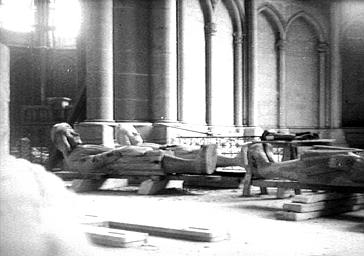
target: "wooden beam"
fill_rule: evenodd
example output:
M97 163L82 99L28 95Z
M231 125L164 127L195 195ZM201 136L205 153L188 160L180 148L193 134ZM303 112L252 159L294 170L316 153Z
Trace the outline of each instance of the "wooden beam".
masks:
M209 242L224 240L228 238L227 232L223 232L218 230L213 230L209 228L205 227L185 227L185 228L165 226L156 226L141 224L133 223L129 223L112 220L113 221L108 221L109 228L113 228L126 230L147 233L150 235L171 238L194 241Z

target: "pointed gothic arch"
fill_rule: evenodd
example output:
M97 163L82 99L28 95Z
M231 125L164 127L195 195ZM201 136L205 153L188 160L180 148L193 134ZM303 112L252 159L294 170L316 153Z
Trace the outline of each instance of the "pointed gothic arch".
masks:
M284 21L282 17L276 8L272 5L268 3L267 3L258 8L258 14L262 14L269 19L269 20L271 24L279 34L278 33L279 39L285 40L285 25Z
M284 24L280 14L271 4L266 4L257 9L257 27L260 32L257 37L256 45L257 45L256 55L257 61L257 71L259 74L256 81L255 90L257 95L256 100L256 120L258 124L266 128L281 127L281 98L283 85L284 69L282 69L282 42L285 38L284 29Z
M302 11L295 14L289 19L285 28L286 33L287 33L294 22L298 20L298 19L302 19L310 25L314 30L319 40L319 42L326 42L326 36L324 31L322 27L318 21L312 16L303 11Z
M287 80L288 84L286 93L284 96L290 108L286 108L286 123L289 128L325 128L328 116L326 112L327 104L326 94L327 90L326 82L327 78L326 64L327 54L327 46L325 32L315 18L302 11L295 14L288 20L285 31L287 43L285 52L287 61L286 65L287 73ZM300 113L301 119L296 118L297 113Z

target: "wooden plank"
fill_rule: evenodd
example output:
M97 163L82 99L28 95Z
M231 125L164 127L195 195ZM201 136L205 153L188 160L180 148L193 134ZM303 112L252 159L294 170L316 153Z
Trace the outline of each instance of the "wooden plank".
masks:
M283 209L288 211L299 212L309 212L325 210L333 208L337 208L349 206L351 205L364 204L364 196L358 196L360 197L355 197L339 199L326 201L322 201L313 203L286 203L283 205Z
M242 178L238 177L219 176L215 175L206 175L204 176L188 176L184 177L184 184L182 184L186 187L198 187L217 188L239 188Z
M146 243L148 238L148 234L144 233L128 231L123 230L97 226L88 225L84 225L84 231L92 242L99 245L114 247L119 247L124 248L134 246L138 246Z
M286 211L279 211L275 213L276 220L277 219L282 220L297 221L306 220L320 217L325 216L341 214L346 212L355 211L359 210L364 209L364 204L360 204L362 205L354 205L337 208L333 208L325 210L310 212L301 213Z
M313 145L315 146L311 146L315 149L325 149L342 150L348 150L354 152L362 152L363 150L364 149L355 148L343 147L337 146L321 145Z
M143 170L139 169L135 169L133 170L119 170L107 175L108 178L114 178L130 176L167 176L167 174L162 170L151 170L145 169Z
M338 193L334 192L330 193L326 192L320 192L322 193L317 193L305 195L298 195L292 198L292 202L299 203L313 203L323 201L339 199L351 197L356 195L360 195L362 194L343 193Z
M56 172L52 172L53 174L57 176L63 180L67 180L80 179L82 178L87 179L100 179L106 176L106 174L102 173L92 173L82 174L78 172L66 171L58 171Z
M347 186L349 187L341 186L328 185L314 184L307 184L301 183L294 181L283 180L269 179L254 179L251 181L251 185L261 187L279 187L284 188L299 189L303 189L322 190L333 191L345 193L358 192L364 192L364 187L355 187Z
M150 235L172 238L194 241L209 242L224 240L228 238L228 233L217 230L213 230L209 228L205 227L188 227L184 228L176 227L157 226L147 225L132 223L128 223L116 221L113 220L108 222L109 227L113 228L126 230L147 233Z

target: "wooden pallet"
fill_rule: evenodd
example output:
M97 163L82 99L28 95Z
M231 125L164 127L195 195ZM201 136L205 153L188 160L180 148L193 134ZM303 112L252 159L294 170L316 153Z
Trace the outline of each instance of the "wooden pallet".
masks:
M298 221L302 220L306 220L316 218L324 216L335 215L347 212L361 210L359 209L364 209L364 194L354 193L334 193L322 192L320 193L316 193L304 195L298 195L294 197L290 203L285 203L283 206L283 210L275 213L276 218L282 220Z

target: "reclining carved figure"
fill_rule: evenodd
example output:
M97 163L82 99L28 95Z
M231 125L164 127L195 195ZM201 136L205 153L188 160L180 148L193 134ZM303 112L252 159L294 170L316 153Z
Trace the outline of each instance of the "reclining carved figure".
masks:
M311 184L328 186L347 187L364 187L364 157L359 154L351 153L351 149L315 150L309 150L303 153L299 159L296 159L277 163L273 161L271 146L256 143L249 146L248 153L248 160L250 169L252 173L253 177L266 179L279 178L292 180L304 184Z
M201 173L210 174L215 170L216 164L216 145L203 145L194 159L185 159L174 156L171 152L159 149L155 147L142 145L133 145L121 146L115 149L106 147L101 145L97 145L83 144L79 134L67 123L60 123L53 126L51 130L51 139L58 150L62 152L65 162L66 167L70 170L77 171L84 174L95 172L112 173L116 167L123 168L128 166L128 160L137 161L149 160L156 161L156 156L159 158L161 166L166 173ZM144 168L148 168L147 164Z
M142 137L135 127L130 124L126 124L122 123L122 124L117 125L115 130L116 144L120 146L124 146L129 145L150 147L154 149L169 149L173 151L174 155L181 158L190 159L194 159L198 154L200 150L200 146L168 145L162 145L154 143L145 143ZM246 147L243 147L241 152L235 157L228 157L221 154L217 154L216 167L240 166L243 167L247 165L246 152L245 153Z
M83 144L79 134L67 123L60 123L53 126L51 130L51 139L58 150L62 152L67 169L83 173L97 172L112 173L116 168L121 169L131 167L132 163L138 162L139 166L143 166L143 159L148 164L143 167L147 170L151 163L159 164L165 173L206 174L211 174L215 171L216 167L244 165L246 160L240 156L244 156L243 152L234 158L222 156L217 154L217 145L214 144L201 146L199 149L190 149L178 146L174 147L152 143L144 143L140 135L133 126L122 125L117 128L116 133L117 148L110 148L100 145Z

